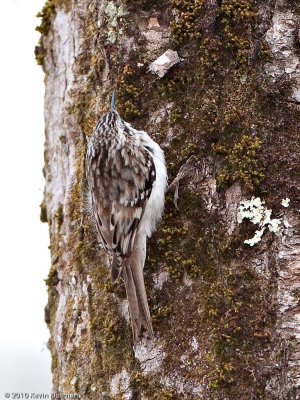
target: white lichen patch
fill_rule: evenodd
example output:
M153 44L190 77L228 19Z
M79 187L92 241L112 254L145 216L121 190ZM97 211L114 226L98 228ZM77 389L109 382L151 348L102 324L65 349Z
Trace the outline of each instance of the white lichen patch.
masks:
M264 214L264 203L260 198L256 198L252 197L251 200L245 200L241 201L239 206L238 208L237 217L237 221L239 224L245 219L249 219L253 224L257 224L261 222L262 219Z
M258 197L252 197L251 200L245 200L241 201L237 211L237 221L240 225L244 219L247 219L255 225L258 225L258 229L256 231L254 236L250 239L245 240L244 243L253 246L258 243L261 239L266 229L267 229L271 232L276 233L280 230L280 227L282 223L281 219L271 219L272 210L267 209L264 205L266 203Z
M113 1L110 1L107 5L105 9L105 14L109 17L111 21L111 25L115 25L115 27L117 23L116 16L117 18L118 9L116 5Z
M111 380L110 385L110 391L112 396L122 395L122 399L126 400L130 400L132 397L132 391L129 387L130 380L130 376L128 372L127 372L125 368L123 368L121 372L114 375Z
M160 367L164 358L165 358L165 353L162 349L161 345L155 343L155 340L149 340L145 339L140 341L136 346L134 350L135 356L140 362L141 370L146 374L157 371Z
M117 26L118 21L117 19L126 15L126 13L125 9L123 5L118 6L113 2L115 1L110 1L105 9L105 14L109 17L110 21L110 24L113 26Z
M123 5L117 6L114 1L110 1L107 5L105 9L105 13L107 17L107 37L106 39L108 43L113 44L116 42L118 35L123 33L123 31L122 27L118 27L119 23L122 22L122 17L126 15L126 13L125 9Z
M254 246L256 244L260 241L265 230L265 228L263 228L259 230L256 230L255 235L250 239L245 240L244 243L250 245L250 246Z
M169 273L165 271L158 273L154 278L154 285L155 289L157 289L161 290L165 282L167 282L169 278Z
M286 198L282 200L281 204L283 207L288 208L290 204L290 199L288 198Z

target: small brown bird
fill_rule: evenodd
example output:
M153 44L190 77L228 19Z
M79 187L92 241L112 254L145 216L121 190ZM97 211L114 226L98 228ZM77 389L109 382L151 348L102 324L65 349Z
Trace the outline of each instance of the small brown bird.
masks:
M89 142L86 160L86 174L90 190L93 214L98 232L107 251L112 255L111 274L113 282L121 276L125 282L134 342L137 342L143 326L148 332L149 336L153 336L153 332L143 276L143 270L146 254L146 238L151 236L163 212L167 178L164 154L159 145L151 139L146 132L136 130L123 120L115 109L114 93L111 108L99 121Z

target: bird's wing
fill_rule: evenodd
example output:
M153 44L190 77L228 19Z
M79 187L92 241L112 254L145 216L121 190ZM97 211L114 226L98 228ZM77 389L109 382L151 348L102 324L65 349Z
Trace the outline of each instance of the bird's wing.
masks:
M93 206L97 229L101 236L104 244L107 249L113 252L114 258L112 265L112 275L115 280L120 274L123 260L131 254L136 233L141 220L148 200L151 194L153 184L155 180L156 176L155 166L151 154L145 148L128 143L121 152L116 153L115 157L104 159L101 163L95 154L95 160L90 163L90 170L94 172L88 174L89 185L91 189Z

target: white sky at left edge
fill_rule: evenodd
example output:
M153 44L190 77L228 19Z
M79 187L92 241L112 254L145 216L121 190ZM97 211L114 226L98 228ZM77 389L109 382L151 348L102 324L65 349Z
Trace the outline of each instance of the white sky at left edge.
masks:
M5 399L5 393L13 393L51 393L50 355L46 345L49 335L44 319L44 307L47 302L46 286L43 280L47 277L50 264L48 230L47 226L39 221L39 205L42 200L44 181L42 174L44 134L43 105L44 89L42 68L36 65L34 57L34 47L40 36L34 29L39 22L35 16L44 4L44 0L6 0L1 3L0 24L0 181L1 186L0 203L1 215L0 228L0 399Z

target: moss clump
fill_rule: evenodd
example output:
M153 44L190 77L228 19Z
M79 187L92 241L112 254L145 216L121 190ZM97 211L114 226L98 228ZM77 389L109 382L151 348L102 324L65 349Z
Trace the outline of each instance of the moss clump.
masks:
M270 349L271 332L275 321L273 310L274 304L272 297L272 285L266 280L261 280L250 270L239 265L237 269L229 268L225 263L222 272L215 270L215 274L211 271L211 277L205 276L205 280L212 279L211 286L207 288L205 298L201 298L205 293L199 293L199 300L204 301L203 318L210 327L211 336L213 344L209 362L215 367L210 372L209 386L213 391L217 390L230 398L237 398L236 385L240 382L249 387L255 383L254 391L258 399L264 393L264 381L255 382L256 378L247 372L247 368L240 368L241 365L251 365L258 354L265 354L262 358L266 364Z
M37 64L43 66L46 53L46 50L44 46L44 37L48 34L51 27L53 15L55 15L55 5L53 0L47 0L41 11L37 14L37 18L41 18L41 23L34 29L42 34L39 40L38 44L35 48L35 56Z
M44 62L46 54L46 51L44 47L41 39L40 39L37 46L35 46L35 57L37 64L43 67L44 66Z
M176 126L177 124L181 122L184 117L182 110L178 109L172 109L171 115L170 117L170 121L172 126Z
M48 295L48 303L45 308L44 313L44 317L45 321L49 328L50 329L52 328L54 323L55 323L55 317L57 306L59 299L58 293L56 289L56 287L59 282L57 268L57 263L58 259L54 260L53 264L51 266L47 279L45 279L45 283L47 287Z
M47 210L47 206L46 205L45 198L40 205L40 221L43 223L48 222Z
M192 83L192 78L188 76L184 73L174 70L169 73L169 76L166 76L159 80L158 85L159 91L170 100L178 100L178 94L186 95L186 90L188 86Z
M272 51L269 44L265 41L262 40L259 44L258 53L258 55L259 59L265 62L269 62L271 60L272 56Z
M70 215L71 221L79 223L81 219L84 207L83 200L84 193L83 191L84 187L85 167L85 146L82 144L78 149L76 157L76 171L77 181L74 185L72 189L70 197L71 197L71 201Z
M160 6L162 2L161 0L124 0L124 4L131 8L136 8L136 7L144 9L146 11L156 6Z
M253 190L255 186L258 186L264 178L264 170L259 165L258 153L261 147L261 141L258 137L254 137L243 135L240 142L234 145L232 149L227 152L224 146L213 146L213 150L216 152L227 153L226 159L227 161L227 166L220 171L217 176L217 183L219 187L225 187L231 184L236 180L240 180L249 190Z
M55 4L53 0L47 0L41 11L36 15L37 18L41 18L41 24L34 29L39 32L43 35L47 35L48 34L51 27L52 19L52 18L55 13Z
M57 221L58 227L58 232L60 232L61 227L63 223L64 219L63 205L61 204L60 204L57 209L56 214L55 212L55 217Z
M143 374L137 371L131 376L130 387L134 393L138 393L152 400L177 400L182 397L180 397L170 389L163 386L159 381L160 380L155 381Z
M191 251L187 257L186 253L186 244L188 241L189 230L187 225L185 226L180 220L175 223L174 220L173 199L169 196L166 200L166 208L160 228L160 236L158 240L158 249L154 255L150 249L146 267L148 271L156 266L161 255L168 260L166 267L166 269L173 280L178 281L182 280L185 273L196 267L197 263L195 256ZM166 312L170 312L170 308L164 308L164 310L157 310L157 316L162 316Z
M204 0L194 0L190 1L180 0L170 0L169 2L174 14L175 14L175 19L170 22L171 36L174 43L178 45L187 40L197 38L201 35L197 21L204 5Z
M253 9L253 2L250 0L224 0L221 4L219 14L226 42L226 48L235 52L237 61L242 64L247 63L248 61L251 45L251 41L249 35L249 28L255 21L257 14Z
M36 61L38 65L44 66L44 61L46 54L46 50L44 46L44 37L48 35L51 27L53 18L56 13L56 8L63 8L66 12L70 10L71 0L47 0L41 11L36 15L37 18L41 18L41 23L34 29L42 34L40 38L37 46L35 46L35 55Z
M103 284L109 279L108 274L107 267L103 266L100 270L98 276L98 281L94 281L98 291L92 290L90 292L90 304L93 317L90 322L90 328L94 338L96 347L101 348L102 379L105 381L105 376L114 374L129 362L130 362L130 356L128 353L128 346L125 345L124 341L128 339L126 335L122 334L124 321L119 317L116 308L116 303L113 298L115 296L111 293L103 293L102 288ZM94 269L92 274L97 273Z
M292 293L292 295L297 302L298 306L300 303L300 288L296 287L298 288L293 289L291 293Z
M200 46L201 51L199 57L198 62L202 68L197 71L196 78L199 84L202 84L204 78L203 74L203 70L210 71L214 71L221 67L220 66L221 59L224 55L222 53L222 42L220 38L216 37L217 38L211 37L205 37L202 42Z
M160 389L159 391L152 396L153 400L174 400L178 399L178 395L169 389L165 388Z
M118 106L118 109L125 120L132 120L137 117L140 117L141 115L140 107L138 105L140 97L142 93L141 88L136 84L139 73L128 65L123 68L121 75L117 79Z

